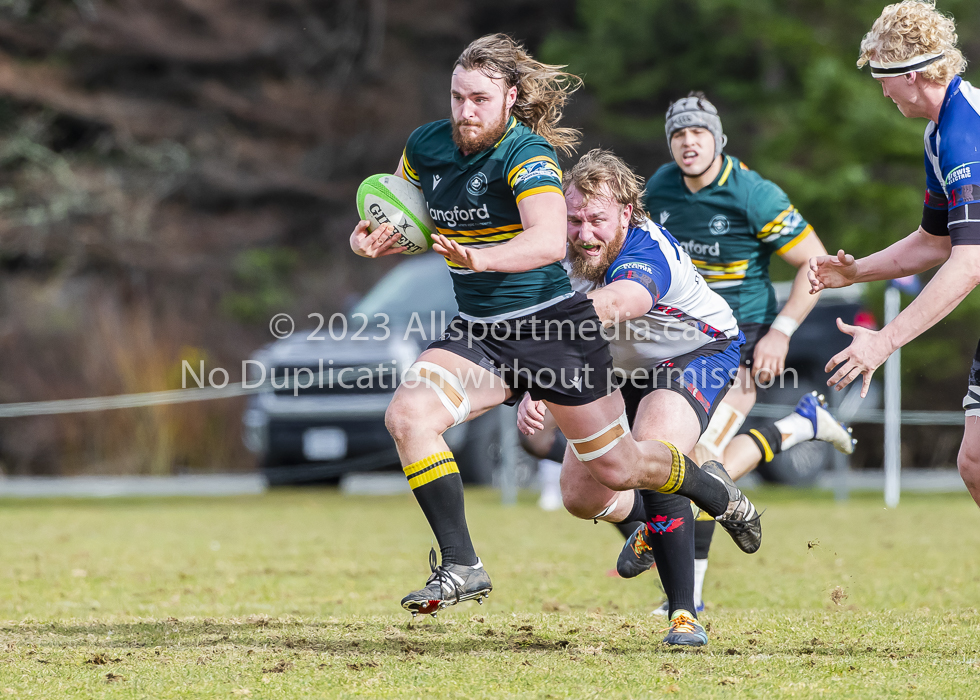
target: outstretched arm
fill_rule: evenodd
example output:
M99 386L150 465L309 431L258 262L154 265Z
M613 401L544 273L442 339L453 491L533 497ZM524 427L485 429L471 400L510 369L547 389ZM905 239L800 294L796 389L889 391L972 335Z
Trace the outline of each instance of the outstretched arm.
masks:
M857 260L841 251L835 256L820 256L811 259L809 278L811 285L811 293L816 293L825 288L835 288L848 286L852 283L893 279L922 272L941 264L949 258L952 247L949 236L933 236L920 227L916 231L881 251Z
M843 364L828 381L828 385L836 384L839 391L860 375L864 376L862 396L866 396L873 372L898 348L906 344L949 314L980 282L980 245L959 245L952 248L949 258L915 300L881 331L872 331L847 325L838 319L840 329L854 338L849 347L831 359L826 368L829 373L836 365Z

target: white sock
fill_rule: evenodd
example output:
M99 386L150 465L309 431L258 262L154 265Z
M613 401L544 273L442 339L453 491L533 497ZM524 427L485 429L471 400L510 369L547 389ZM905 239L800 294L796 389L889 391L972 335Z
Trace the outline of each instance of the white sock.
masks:
M815 435L813 425L811 421L796 413L793 413L774 422L782 437L781 450L783 451L787 450L799 443L814 439Z
M705 577L708 566L708 559L695 559L694 564L694 601L696 607L703 604L703 589Z
M541 491L539 506L545 510L559 510L562 506L562 500L560 484L561 469L562 465L554 461L542 458L538 463L538 478Z

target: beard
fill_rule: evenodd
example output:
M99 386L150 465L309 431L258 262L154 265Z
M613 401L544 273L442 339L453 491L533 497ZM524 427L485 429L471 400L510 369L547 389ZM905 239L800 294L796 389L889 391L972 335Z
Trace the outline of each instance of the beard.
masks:
M580 278L597 285L602 283L609 267L619 254L624 244L626 231L621 229L616 238L606 244L598 257L589 257L581 253L574 244L569 246L569 252L573 277Z
M475 136L464 136L461 132L460 127L478 125L472 122L452 120L452 139L458 149L466 154L478 153L486 150L495 144L503 135L506 129L508 118L506 107L501 112L499 118L495 123L483 126L482 130Z

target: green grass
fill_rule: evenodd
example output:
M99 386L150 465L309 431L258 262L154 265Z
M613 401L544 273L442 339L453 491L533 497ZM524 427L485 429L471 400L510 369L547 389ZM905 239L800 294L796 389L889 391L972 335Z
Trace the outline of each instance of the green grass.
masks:
M101 698L501 697L505 696L573 698L888 697L977 698L980 690L980 510L965 496L904 496L900 509L885 511L880 496L858 497L840 506L823 494L767 490L754 493L756 502L767 507L764 546L756 556L742 555L719 529L705 588L710 645L699 652L672 652L661 645L663 622L647 613L661 601L655 575L628 581L607 577L622 542L614 529L535 509L530 495L515 508L502 509L495 491L468 493L468 513L475 542L496 586L486 606L467 603L414 623L397 605L402 594L423 584L431 535L412 497L344 497L333 491L304 490L251 498L100 501L5 501L0 504L0 697ZM838 586L847 596L837 605L831 595Z

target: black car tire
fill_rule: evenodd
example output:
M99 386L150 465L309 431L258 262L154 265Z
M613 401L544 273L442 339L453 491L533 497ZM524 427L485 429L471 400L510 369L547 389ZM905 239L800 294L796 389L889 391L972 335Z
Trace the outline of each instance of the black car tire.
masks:
M475 419L468 425L464 445L455 456L463 483L477 485L492 485L494 473L498 470L501 460L501 440L500 417L497 411L491 411Z
M758 474L766 481L794 486L810 486L816 483L820 473L831 467L834 451L833 446L825 442L811 441L802 443L777 456L770 463L760 462L757 468Z

